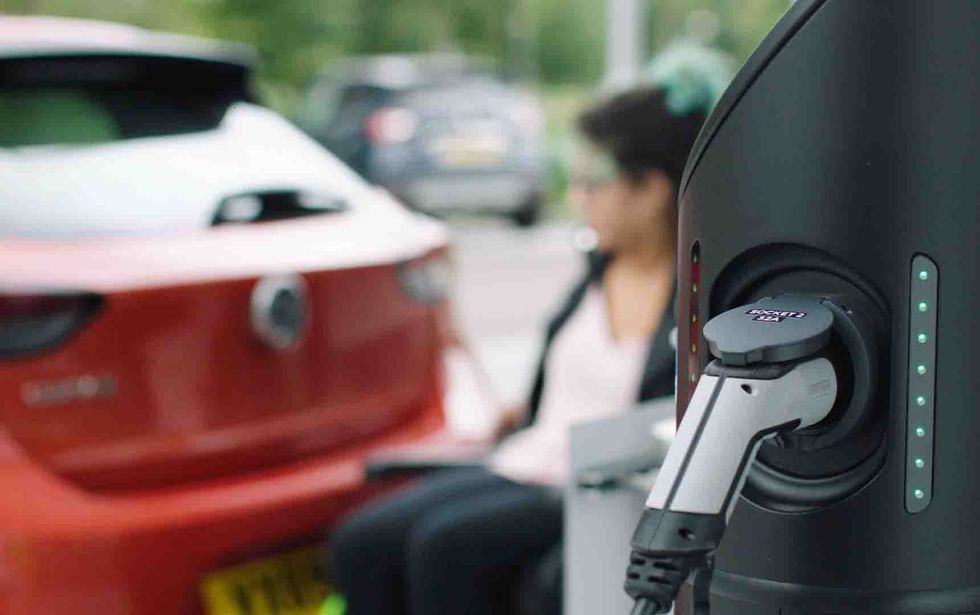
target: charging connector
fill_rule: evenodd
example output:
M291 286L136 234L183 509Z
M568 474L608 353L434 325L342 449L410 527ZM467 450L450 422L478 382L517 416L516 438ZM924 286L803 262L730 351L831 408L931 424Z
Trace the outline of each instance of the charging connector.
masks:
M837 396L837 379L832 362L820 355L828 340L834 314L814 298L787 296L726 312L706 325L704 333L713 354L720 358L708 366L686 411L675 440L663 464L631 543L633 548L625 586L627 593L636 600L634 615L668 612L682 584L698 569L707 568L717 548L759 448L765 439L818 424L830 414Z

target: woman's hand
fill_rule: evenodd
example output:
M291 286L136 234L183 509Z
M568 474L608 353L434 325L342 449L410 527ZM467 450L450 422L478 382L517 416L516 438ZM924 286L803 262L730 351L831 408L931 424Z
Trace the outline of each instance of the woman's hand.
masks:
M526 404L520 404L520 405L504 408L498 418L494 431L494 440L499 441L511 433L524 426L527 419L528 409Z

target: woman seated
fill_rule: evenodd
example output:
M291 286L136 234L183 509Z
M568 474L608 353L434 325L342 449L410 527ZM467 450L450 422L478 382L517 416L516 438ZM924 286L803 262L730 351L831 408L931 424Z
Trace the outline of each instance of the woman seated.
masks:
M668 338L675 327L674 315L677 206L676 196L688 153L704 120L707 104L679 109L668 88L651 87L623 93L588 110L578 120L585 143L574 161L570 196L594 234L595 246L585 278L578 284L547 329L546 342L530 400L523 412L506 417L508 422L525 424L524 428L504 439L483 469L449 470L426 477L399 493L357 511L337 529L332 538L333 574L337 589L347 600L349 615L491 615L500 588L525 563L539 557L559 543L562 535L562 506L559 487L568 479L569 426L627 411L638 402L674 394L675 352Z

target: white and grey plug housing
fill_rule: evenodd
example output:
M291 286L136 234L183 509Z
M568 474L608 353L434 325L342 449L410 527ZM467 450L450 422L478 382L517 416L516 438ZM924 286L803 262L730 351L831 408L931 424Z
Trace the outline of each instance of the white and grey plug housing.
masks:
M662 466L632 540L633 551L624 588L636 602L635 614L668 613L679 589L693 571L709 566L761 444L767 439L822 423L831 413L838 395L838 378L832 361L825 355L834 322L834 313L817 297L785 295L730 310L706 323L703 333L715 360L707 366L683 417L674 442Z

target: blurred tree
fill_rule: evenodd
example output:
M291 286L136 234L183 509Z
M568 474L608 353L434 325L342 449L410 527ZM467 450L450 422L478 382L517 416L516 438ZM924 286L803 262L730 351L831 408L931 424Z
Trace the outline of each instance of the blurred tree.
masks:
M245 42L255 46L260 53L259 90L271 105L289 112L297 94L320 66L342 55L398 52L455 51L479 54L510 64L513 74L535 70L545 84L592 83L601 76L604 29L604 2L595 0L166 0L0 0L0 12L59 15L126 22L146 27ZM679 35L707 38L743 59L787 7L787 0L649 0L650 51L659 49Z
M694 38L717 46L741 59L746 58L789 6L788 0L651 0L650 21L650 31L652 50L658 50L679 36Z
M273 107L290 110L296 102L298 90L324 62L346 54L352 43L356 25L351 17L357 0L297 0L279 1L259 0L180 0L193 6L196 22L205 26L204 35L250 43L257 49L261 60L257 77L260 92Z
M352 50L358 53L422 52L435 50L462 51L501 58L504 51L504 34L506 2L486 2L482 0L455 0L448 2L433 0L362 0L357 6L355 39Z
M602 2L594 0L533 0L533 21L536 27L536 60L542 80L549 83L591 83L600 77L603 65L604 35L604 7Z
M0 12L19 14L43 14L116 21L167 30L184 31L194 27L189 0L175 0L167 3L153 2L149 0L0 0Z

